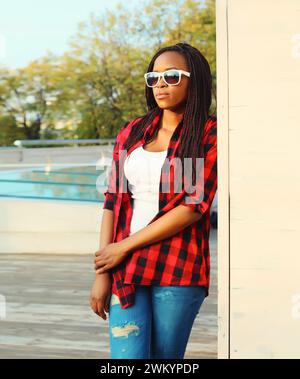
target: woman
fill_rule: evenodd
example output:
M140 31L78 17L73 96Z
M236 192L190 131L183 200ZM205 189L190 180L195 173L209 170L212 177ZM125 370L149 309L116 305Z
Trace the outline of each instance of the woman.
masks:
M152 58L145 76L148 113L126 123L121 129L117 137L113 152L113 162L108 189L105 193L99 250L95 254L96 278L91 292L90 303L95 313L106 320L105 312L109 313L109 326L111 358L161 358L183 358L194 320L204 299L208 295L210 266L209 242L210 220L210 209L217 187L217 140L216 117L209 114L211 103L212 80L209 64L200 51L185 42L160 49ZM186 160L193 163L185 166ZM186 167L192 168L189 174ZM198 169L199 160L202 170Z

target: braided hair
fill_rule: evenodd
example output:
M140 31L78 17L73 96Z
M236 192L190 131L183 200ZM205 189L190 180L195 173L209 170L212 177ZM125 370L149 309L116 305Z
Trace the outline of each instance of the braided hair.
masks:
M147 72L153 71L154 64L157 57L167 51L172 51L180 53L186 60L192 80L189 83L187 99L184 114L182 119L183 127L180 144L177 155L183 162L185 157L192 158L193 175L192 181L195 182L195 158L199 156L199 147L203 148L203 133L205 123L209 117L209 112L212 100L212 77L209 63L199 50L187 43L183 42L173 45L167 46L160 49L156 52L149 64ZM145 85L145 94L148 112L134 125L124 145L126 151L142 137L146 128L158 114L160 110L156 102L152 89ZM152 136L151 140L155 139L158 132L158 127Z

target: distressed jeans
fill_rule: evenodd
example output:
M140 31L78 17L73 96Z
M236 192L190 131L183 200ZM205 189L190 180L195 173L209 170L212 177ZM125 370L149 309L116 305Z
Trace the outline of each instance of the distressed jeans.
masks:
M125 309L121 308L118 296L111 294L108 317L109 321L110 353L110 359L183 359L186 348L195 318L199 311L205 297L205 287L199 286L176 286L136 285L135 300L135 304Z

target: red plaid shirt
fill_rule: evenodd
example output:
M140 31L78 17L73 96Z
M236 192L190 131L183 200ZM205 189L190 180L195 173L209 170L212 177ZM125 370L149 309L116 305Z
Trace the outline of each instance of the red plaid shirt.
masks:
M207 297L209 293L210 265L209 234L210 230L210 209L217 187L217 118L213 115L207 119L205 124L202 150L199 149L199 157L204 157L204 181L202 181L202 200L194 203L186 202L187 195L191 200L194 196L184 189L180 192L171 190L174 183L174 171L170 170L170 174L166 175L162 172L160 180L159 197L159 211L149 224L156 220L170 210L181 204L185 205L202 214L200 219L173 235L160 241L132 250L123 262L109 270L112 280L112 292L119 297L121 307L126 308L134 304L135 298L135 285L172 285L189 286L196 285L205 287ZM162 109L146 129L142 139L136 143L120 158L120 150L125 150L123 144L129 136L131 128L139 121L140 117L126 123L121 129L117 136L113 151L113 162L107 191L104 193L105 197L103 208L113 210L114 214L113 237L113 242L118 242L129 236L131 219L133 210L133 199L127 185L127 180L124 176L124 165L125 157L138 147L145 144L154 131L163 113ZM180 122L173 133L168 148L166 159L172 160L179 146L182 130L182 123ZM162 191L162 182L168 179L170 183L170 191Z

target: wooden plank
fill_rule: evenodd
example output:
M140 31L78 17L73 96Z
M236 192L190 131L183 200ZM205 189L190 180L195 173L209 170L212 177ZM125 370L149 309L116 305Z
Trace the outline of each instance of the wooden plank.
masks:
M103 358L109 358L109 343L108 322L95 315L89 305L89 295L94 276L93 265L93 256L81 255L72 256L68 255L28 254L0 254L0 294L6 297L6 318L0 321L0 358L80 358L84 359ZM217 272L216 241L217 234L215 230L211 230L211 279L210 294L205 300L195 320L187 348L185 358L217 358Z

